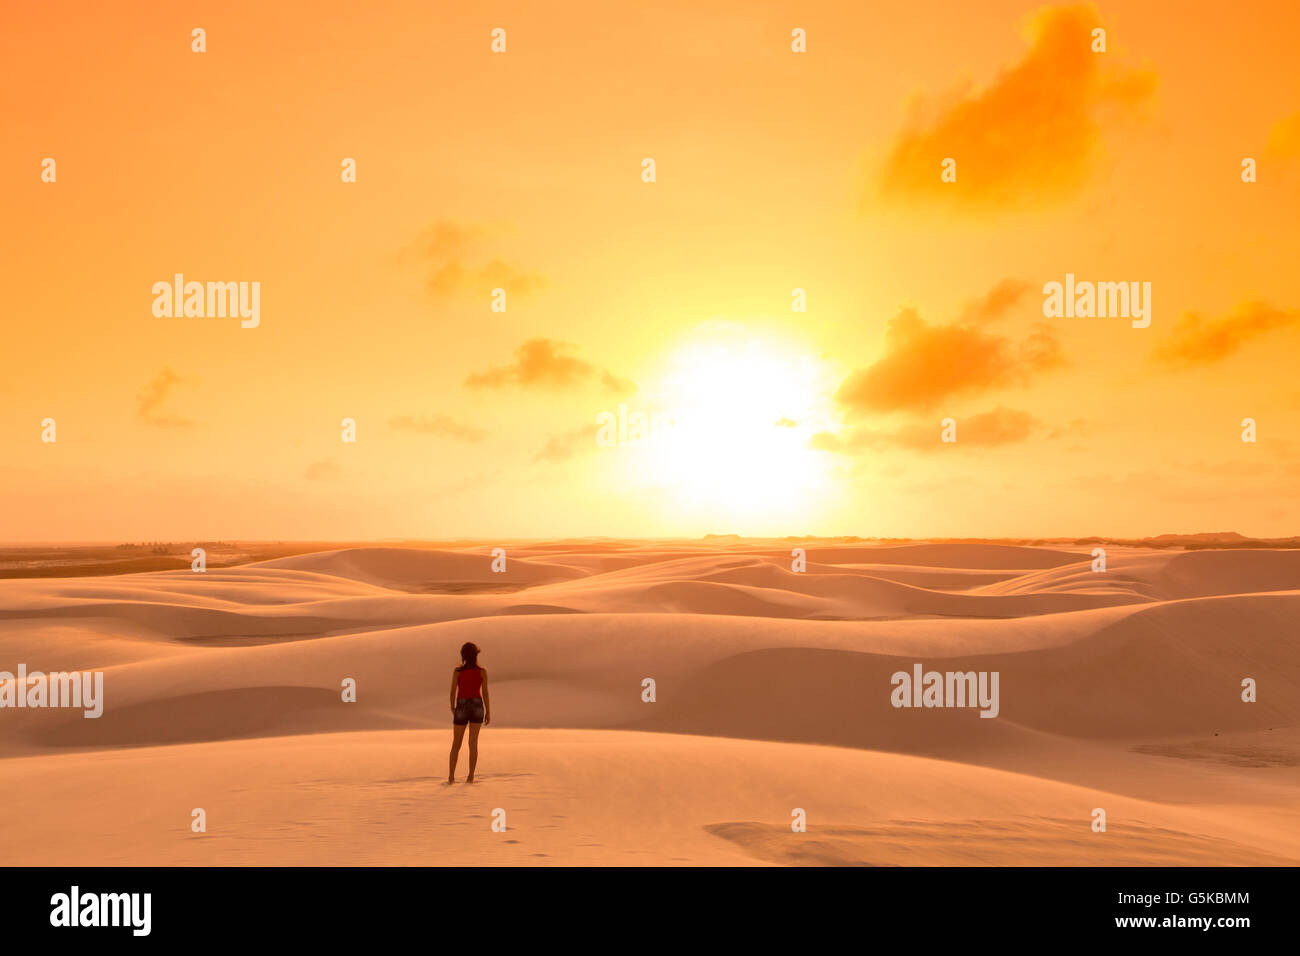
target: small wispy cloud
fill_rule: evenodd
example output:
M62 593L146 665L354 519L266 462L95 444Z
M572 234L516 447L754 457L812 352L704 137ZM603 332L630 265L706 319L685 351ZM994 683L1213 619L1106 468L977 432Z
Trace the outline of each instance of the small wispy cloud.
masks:
M177 385L184 383L191 383L195 380L178 374L168 365L159 374L137 393L137 415L140 420L152 426L166 428L183 428L190 427L195 424L191 419L161 413L160 409L165 403Z
M429 269L426 287L437 297L443 298L463 294L489 295L496 288L504 289L510 299L526 297L544 288L548 283L544 276L505 259L492 250L506 230L496 227L440 221L430 226L406 252L419 258Z
M810 438L810 448L842 454L853 455L889 448L901 448L914 451L929 452L951 447L993 447L1024 442L1043 427L1043 423L1028 412L999 406L989 411L956 419L956 443L942 443L940 423L913 423L895 429L855 428L842 435L829 432L819 432Z
M514 362L469 375L464 384L472 388L499 388L507 386L564 390L595 384L617 395L631 394L637 386L629 380L617 376L605 369L566 353L572 350L574 346L544 338L535 338L525 342L516 349Z
M1255 301L1241 304L1227 317L1210 320L1195 312L1186 313L1176 325L1169 340L1155 349L1154 358L1166 364L1180 366L1206 364L1222 360L1239 350L1244 344L1273 330L1300 324L1300 309L1285 310L1261 302Z
M587 426L562 434L549 436L546 445L535 457L534 461L556 463L568 460L578 455L596 449L594 426Z
M316 481L331 481L336 480L342 476L343 470L337 463L331 460L322 460L310 464L304 472L304 476L307 480Z
M430 416L419 417L408 415L397 416L390 419L389 424L392 428L443 437L447 437L469 442L479 442L488 434L484 430L461 424L444 414L438 413Z

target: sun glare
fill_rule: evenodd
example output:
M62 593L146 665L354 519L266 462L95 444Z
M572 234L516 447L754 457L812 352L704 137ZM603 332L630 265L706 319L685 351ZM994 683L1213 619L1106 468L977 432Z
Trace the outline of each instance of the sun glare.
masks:
M809 437L830 421L827 376L822 363L785 343L750 335L740 328L728 327L727 334L687 344L671 356L654 396L656 415L646 444L643 479L667 491L680 505L751 526L754 521L806 519L817 513L826 482L824 456L809 448Z

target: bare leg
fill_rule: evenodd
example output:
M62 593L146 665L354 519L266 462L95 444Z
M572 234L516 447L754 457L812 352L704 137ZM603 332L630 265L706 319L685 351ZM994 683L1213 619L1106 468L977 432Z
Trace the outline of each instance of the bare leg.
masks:
M455 777L455 772L462 741L465 730L465 725L453 725L453 740L449 757L449 772L448 783L454 783ZM471 777L472 775L472 764L471 766Z
M478 753L478 738L482 727L482 723L471 723L469 726L469 770L467 782L473 782Z

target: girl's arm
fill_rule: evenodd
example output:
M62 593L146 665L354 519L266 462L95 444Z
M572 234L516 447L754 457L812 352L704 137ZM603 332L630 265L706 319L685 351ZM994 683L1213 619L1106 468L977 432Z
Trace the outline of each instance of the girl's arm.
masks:
M486 670L482 670L482 686L481 691L483 699L485 712L484 719L485 726L490 724L490 701L488 687L488 676Z
M458 684L456 671L453 670L450 689L450 708L453 714L455 713L456 699Z

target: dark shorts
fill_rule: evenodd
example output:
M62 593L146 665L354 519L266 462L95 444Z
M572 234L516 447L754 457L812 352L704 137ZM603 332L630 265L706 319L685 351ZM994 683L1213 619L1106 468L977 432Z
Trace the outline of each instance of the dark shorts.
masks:
M457 699L453 721L454 725L462 726L471 723L482 723L484 718L484 706L481 697Z

